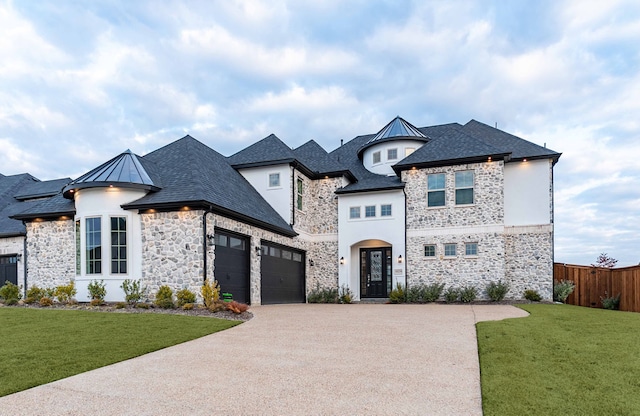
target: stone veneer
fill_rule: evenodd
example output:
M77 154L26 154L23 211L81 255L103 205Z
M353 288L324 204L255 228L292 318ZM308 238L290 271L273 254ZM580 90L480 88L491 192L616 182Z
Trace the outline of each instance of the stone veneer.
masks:
M59 220L55 221L35 221L26 223L27 237L27 264L28 286L35 286L51 288L61 285L66 285L75 279L76 258L75 245L75 229L73 220Z
M300 232L305 232L311 234L335 234L337 240L338 226L338 201L334 192L342 186L341 178L331 178L311 180L304 175L297 171L294 171L296 178L302 178L304 183L303 200L303 210L295 210L295 229ZM297 195L294 189L294 195Z
M546 300L553 300L553 237L551 226L513 227L505 227L505 242L506 258L505 267L506 271L505 278L511 285L511 292L515 298L522 298L525 290L529 289L536 290Z

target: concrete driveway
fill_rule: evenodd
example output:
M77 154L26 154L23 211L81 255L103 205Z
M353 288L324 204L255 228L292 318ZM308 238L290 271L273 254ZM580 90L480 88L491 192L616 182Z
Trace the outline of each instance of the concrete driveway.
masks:
M384 415L398 414L421 415L482 415L475 323L479 321L527 316L526 312L512 306L498 305L401 305L355 304L351 305L282 305L253 307L254 319L237 327L140 357L0 398L0 414L137 415L204 415L221 414L244 415Z

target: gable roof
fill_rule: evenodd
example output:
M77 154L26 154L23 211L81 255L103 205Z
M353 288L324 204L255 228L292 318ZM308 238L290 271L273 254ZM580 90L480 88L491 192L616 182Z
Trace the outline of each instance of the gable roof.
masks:
M162 188L128 204L123 205L123 209L176 209L185 206L207 209L288 236L298 235L293 229L228 162L227 158L188 135L142 157L143 163L153 163L161 176Z

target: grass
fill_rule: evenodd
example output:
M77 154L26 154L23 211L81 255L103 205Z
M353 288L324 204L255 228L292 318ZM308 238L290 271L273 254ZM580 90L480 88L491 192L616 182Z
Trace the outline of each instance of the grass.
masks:
M639 342L640 314L587 308L568 305L531 304L519 306L530 313L530 317L493 322L482 322L477 325L481 372L483 409L485 415L545 415L549 414L578 415L604 414L617 415L640 414L640 351Z
M0 396L2 396L144 354L226 329L235 326L238 322L206 317L154 314L104 313L96 312L10 308L0 308L0 350L2 354L0 361Z

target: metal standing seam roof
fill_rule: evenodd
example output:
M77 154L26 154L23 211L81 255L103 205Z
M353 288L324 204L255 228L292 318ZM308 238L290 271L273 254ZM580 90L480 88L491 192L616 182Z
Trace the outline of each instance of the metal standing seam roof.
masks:
M139 188L156 191L160 189L151 178L136 155L128 149L126 151L69 183L63 190L65 197L72 198L73 191L77 189L101 187L106 187L116 184L120 187L124 187Z
M401 139L407 139L427 142L431 139L427 136L419 129L399 116L397 116L381 129L377 134L367 141L362 146L358 151L358 156L361 157L363 152L370 147L383 142Z

